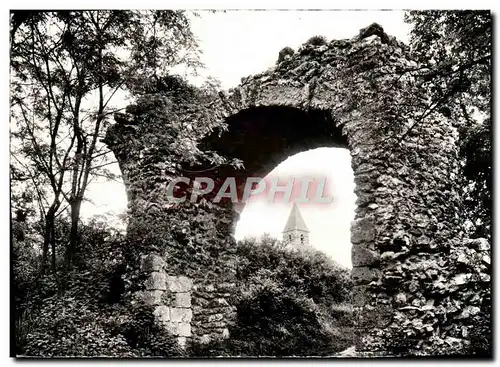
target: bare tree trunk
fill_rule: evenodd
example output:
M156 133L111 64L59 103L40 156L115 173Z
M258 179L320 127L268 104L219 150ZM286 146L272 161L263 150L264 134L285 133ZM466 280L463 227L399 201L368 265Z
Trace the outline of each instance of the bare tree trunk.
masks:
M42 257L40 269L40 274L45 274L46 270L48 255L50 240L50 232L51 234L48 218L48 216L46 216L44 226L44 241L42 251Z
M51 250L51 262L52 272L57 279L56 257L56 244L55 225L55 221L52 225L51 230L51 236L50 240Z
M82 201L82 199L77 197L74 201L72 201L70 205L71 211L71 227L69 243L66 254L66 261L67 265L71 265L74 260L75 255L78 247L80 238L79 237L79 230L78 226L80 217L80 213Z
M55 215L57 208L53 203L47 213L45 217L44 230L44 241L42 251L42 260L40 272L42 275L46 273L48 266L48 259L49 247L51 246L55 247L54 243L56 238L53 238L54 232L55 219Z

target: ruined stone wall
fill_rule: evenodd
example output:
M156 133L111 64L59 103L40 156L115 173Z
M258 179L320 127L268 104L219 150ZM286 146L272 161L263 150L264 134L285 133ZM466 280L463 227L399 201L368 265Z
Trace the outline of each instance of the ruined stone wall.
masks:
M213 332L226 335L225 326L230 325L234 317L229 290L219 289L221 284L234 284L231 260L232 230L238 217L230 207L206 207L187 203L171 207L164 199L165 186L177 175L161 163L172 158L154 151L155 142L168 136L168 124L181 121L197 121L208 126L244 111L260 106L284 106L303 111L317 110L328 111L348 141L356 185L357 209L351 232L355 305L358 311L359 352L422 355L465 351L477 308L485 295L478 293L480 283L488 281L488 250L484 242L463 239L458 188L457 127L452 119L427 110L424 72L412 59L409 48L383 32L379 25L371 25L351 40L335 40L323 45L304 44L297 52L282 54L278 64L263 73L242 79L241 85L174 116L172 106L165 106L166 125L153 130L133 111L117 117L117 123L108 132L107 142L119 160L129 196L132 222L149 222L147 233L135 232L135 238L148 238L140 252L168 258L165 275L151 275L162 281L187 275L192 281L192 288L176 292L166 289L148 289L161 308L159 315L180 307L176 297L187 305L187 295L177 295L191 292L191 317L191 334L206 339ZM210 304L222 305L212 313Z
M212 284L200 279L195 279L184 276L174 276L168 275L168 265L166 260L158 255L144 255L141 262L141 271L145 274L144 290L139 293L140 300L154 308L155 320L162 325L176 338L180 346L185 346L190 341L205 343L218 339L224 339L229 337L228 321L234 318L234 307L230 305L229 301L234 292L235 283L218 283Z

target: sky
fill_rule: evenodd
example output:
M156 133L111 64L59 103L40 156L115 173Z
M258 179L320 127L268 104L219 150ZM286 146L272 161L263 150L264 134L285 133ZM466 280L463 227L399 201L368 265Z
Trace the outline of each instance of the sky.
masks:
M277 59L279 51L286 46L296 49L314 35L324 35L328 40L351 38L358 34L359 30L375 22L379 23L387 33L396 37L403 42L408 42L408 25L403 22L403 11L289 11L232 11L212 13L202 13L201 17L192 19L193 31L198 38L200 46L203 51L203 60L210 75L218 77L224 88L230 88L238 85L242 77L258 73L274 65Z
M320 178L326 177L327 185L331 188L323 195L333 197L332 203L297 203L299 209L309 230L309 241L311 246L331 256L335 261L347 267L351 267L350 223L354 218L355 200L353 174L349 152L346 148L319 148L297 154L285 160L265 177L281 177L286 181L288 177L307 172L308 175L317 173ZM282 239L282 232L293 205L293 199L289 202L282 200L269 201L266 196L258 196L257 200L248 203L240 215L240 219L236 227L235 238L239 240L248 237L257 236L267 233L280 240Z
M200 12L200 17L192 17L192 28L203 53L201 58L206 67L198 77L188 77L192 84L201 85L207 76L218 78L224 90L237 86L243 77L262 72L275 64L280 50L287 46L296 49L314 35L324 35L328 40L351 38L358 34L359 30L374 22L379 23L387 33L407 43L409 26L403 22L403 12L399 11L228 11L214 13ZM304 169L315 169L327 176L327 180L334 189L334 201L330 204L314 205L308 204L298 205L310 231L310 244L322 251L344 266L351 267L350 224L354 217L355 199L353 178L349 153L346 149L330 148L321 148L291 156L274 169L269 175L300 175ZM240 216L235 235L236 239L268 233L279 239L293 203L271 203L259 200L247 204ZM126 195L123 183L96 181L89 189L90 202L83 205L82 214L86 218L96 214L110 213L112 222L119 223L118 215L126 210ZM114 105L127 104L123 99ZM117 165L111 168L118 173Z

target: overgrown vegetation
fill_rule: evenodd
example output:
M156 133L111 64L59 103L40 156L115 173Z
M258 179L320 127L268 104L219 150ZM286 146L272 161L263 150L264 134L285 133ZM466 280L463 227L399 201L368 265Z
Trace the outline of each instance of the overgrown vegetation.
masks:
M481 237L491 238L492 191L491 96L491 85L492 17L490 11L458 10L449 11L439 10L431 11L411 11L406 13L405 19L412 27L410 40L414 55L420 63L422 69L429 68L424 83L435 109L456 120L460 126L461 157L464 176L463 185L464 206L463 213L469 224L467 231L472 238Z
M200 67L197 44L191 31L189 19L184 11L161 10L135 11L112 10L106 11L17 11L11 11L11 156L12 204L21 214L31 210L44 222L42 255L39 272L55 272L56 248L59 244L56 238L55 227L58 216L68 214L71 222L70 232L64 251L66 266L70 269L80 240L80 212L89 184L97 178L117 179L107 168L116 161L109 150L101 141L115 111L121 109L114 103L116 95L135 95L145 86L167 76L174 66L184 66L188 71Z
M353 310L350 304L351 288L349 270L339 266L322 253L313 250L295 251L282 247L279 242L265 235L261 240L245 240L238 243L237 250L238 259L237 274L241 292L237 299L237 323L230 331L231 339L221 342L216 341L204 346L192 346L191 353L201 356L325 356L337 353L353 345L355 339L353 323Z
M237 278L240 283L239 292L234 300L237 307L237 323L230 331L232 339L221 342L215 341L206 345L191 345L185 350L179 349L176 341L162 328L155 323L152 309L133 302L130 293L125 292L123 260L127 246L124 237L98 221L82 226L82 253L87 255L78 258L78 268L67 274L64 282L48 275L38 279L37 268L28 265L40 261L40 253L14 258L16 301L16 354L30 356L102 356L125 357L158 356L164 357L191 356L252 356L331 355L352 345L354 340L351 308L349 304L351 287L348 270L338 266L321 253L313 251L295 252L280 247L278 242L267 237L258 243L254 240L240 242L237 247ZM14 240L16 254L24 253L19 248L37 248L28 232L23 241ZM68 230L69 223L59 223Z
M463 176L461 181L463 202L462 215L466 225L464 229L470 238L484 237L491 241L492 193L492 123L491 115L492 35L492 16L490 11L460 10L447 11L442 10L412 11L406 13L406 21L412 25L411 36L411 45L414 53L423 67L427 67L429 71L424 84L428 91L432 104L446 116L455 120L459 124L460 141L460 155ZM474 334L470 336L471 346L470 355L491 356L492 345L491 314L491 297L487 297L481 305L481 311ZM491 294L491 282L482 283L483 291L487 294Z
M81 221L80 209L92 180L98 177L117 178L105 168L113 161L106 147L100 141L115 109L110 101L120 91L132 94L137 100L126 111L149 123L149 128L171 129L168 138L156 145L169 151L170 164L209 162L215 166L227 162L215 153L201 152L197 144L201 132L214 126L190 126L191 121L177 121L177 107L209 96L218 85L213 80L201 89L191 88L181 77L169 75L169 68L183 64L190 68L199 67L197 46L185 13L181 11L23 11L11 13L11 157L12 249L15 334L14 354L34 356L111 356L115 357L240 355L247 356L331 355L354 344L354 335L348 271L339 267L323 255L314 251L290 252L267 238L260 241L243 241L237 245L237 275L241 291L234 299L239 317L229 340L202 345L192 345L185 351L179 350L171 337L154 323L151 310L131 303L127 259L137 248L131 249L126 239L103 220ZM491 15L487 12L455 11L408 12L407 19L413 26L411 41L416 57L429 72L424 83L434 108L459 122L463 174L464 212L469 224L466 230L471 237L491 237L492 187L491 102ZM471 355L491 355L490 300L483 301L481 316L472 335ZM315 36L306 42L317 46L326 44L325 37ZM151 223L147 223L139 240L147 241ZM178 233L192 225L184 217Z
M317 35L312 37L307 40L306 44L316 46L326 45L327 44L327 40L326 37L319 35Z

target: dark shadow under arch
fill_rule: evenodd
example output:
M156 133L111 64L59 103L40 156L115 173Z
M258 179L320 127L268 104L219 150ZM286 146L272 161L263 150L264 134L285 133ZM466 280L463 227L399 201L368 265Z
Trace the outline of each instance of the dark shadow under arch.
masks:
M313 109L305 111L297 108L280 106L248 108L226 119L227 131L213 133L201 141L200 149L214 151L227 158L237 158L243 160L244 169L238 169L226 165L212 169L205 167L197 172L203 172L220 184L228 177L235 177L238 185L238 197L241 198L245 182L248 177L264 177L278 165L289 157L308 150L324 147L348 148L348 140L336 123L329 111ZM239 205L236 211L240 212L245 205ZM213 195L218 192L217 185Z

